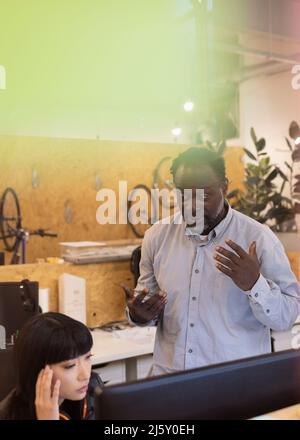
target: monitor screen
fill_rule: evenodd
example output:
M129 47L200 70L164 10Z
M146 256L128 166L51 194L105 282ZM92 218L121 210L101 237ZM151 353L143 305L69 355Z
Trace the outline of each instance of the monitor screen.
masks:
M176 373L169 375L150 378L135 382L118 385L95 390L95 404L96 418L106 420L190 420L213 419L247 419L295 404L300 402L300 350L290 350L282 352L264 355L237 361Z

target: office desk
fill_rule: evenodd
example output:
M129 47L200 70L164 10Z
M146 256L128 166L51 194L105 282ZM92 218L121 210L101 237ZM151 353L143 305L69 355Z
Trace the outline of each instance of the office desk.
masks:
M152 357L156 328L154 327L136 327L128 329L112 332L108 332L101 330L93 330L92 333L94 344L92 350L93 356L92 360L93 370L97 372L101 377L103 381L112 384L139 379L147 376L150 370L152 363Z
M92 331L94 345L92 350L94 355L92 359L93 368L100 374L102 380L114 384L143 378L148 375L152 362L152 358L156 328L154 327L135 327L128 330L124 330L112 333L97 329ZM273 332L272 334L275 340L274 347L276 352L293 348L299 348L300 315L292 330L284 332ZM128 337L121 337L127 332ZM134 337L129 336L131 331Z
M280 420L300 420L300 404L297 404L292 406L282 409L267 414L267 417L270 417L271 419Z

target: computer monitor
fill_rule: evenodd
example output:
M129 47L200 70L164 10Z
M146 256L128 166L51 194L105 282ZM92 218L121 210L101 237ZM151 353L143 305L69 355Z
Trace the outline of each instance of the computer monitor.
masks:
M33 282L26 280L19 282L0 282L0 325L5 327L6 339L8 343L11 342L11 338L18 333L18 331L22 328L26 321L39 312L38 297L38 282Z
M300 350L289 350L282 352L274 353L232 362L142 380L135 382L107 387L101 390L96 388L95 395L95 403L96 419L105 420L170 420L233 419L238 420L247 419L298 403L300 403Z

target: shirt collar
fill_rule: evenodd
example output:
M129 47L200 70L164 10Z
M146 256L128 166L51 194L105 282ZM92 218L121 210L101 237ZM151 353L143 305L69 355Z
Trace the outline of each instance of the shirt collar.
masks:
M217 238L219 238L224 234L230 223L233 215L233 210L227 200L225 200L225 204L227 205L228 209L227 213L224 219L214 228L215 236Z

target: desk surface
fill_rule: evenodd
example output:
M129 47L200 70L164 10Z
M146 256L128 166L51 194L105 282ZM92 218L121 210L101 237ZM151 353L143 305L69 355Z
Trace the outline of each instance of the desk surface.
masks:
M96 330L92 331L93 340L94 344L92 350L93 355L92 364L94 365L141 356L153 353L155 335L156 331L156 327L135 327L129 329L112 332L108 332L101 330Z
M268 418L276 420L300 420L300 404L298 404L279 410L266 414L266 418Z

